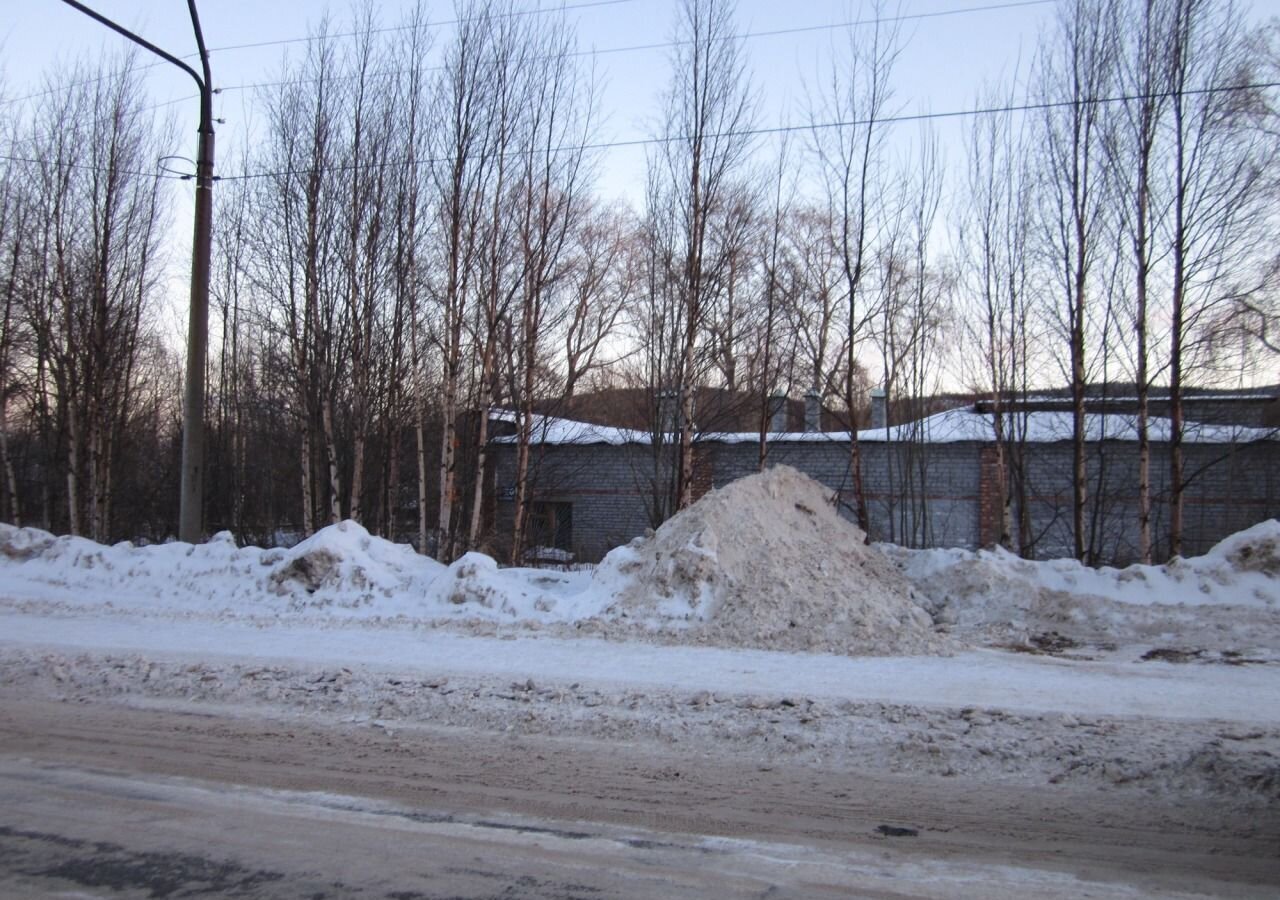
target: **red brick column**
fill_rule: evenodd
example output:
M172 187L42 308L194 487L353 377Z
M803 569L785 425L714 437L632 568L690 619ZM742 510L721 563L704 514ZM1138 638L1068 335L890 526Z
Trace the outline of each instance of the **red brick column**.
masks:
M712 448L705 446L695 446L693 450L692 495L694 503L711 490L713 484L714 468L714 460Z
M981 446L979 454L979 478L978 545L989 550L999 542L1003 509L999 490L1000 478L997 449L993 444Z

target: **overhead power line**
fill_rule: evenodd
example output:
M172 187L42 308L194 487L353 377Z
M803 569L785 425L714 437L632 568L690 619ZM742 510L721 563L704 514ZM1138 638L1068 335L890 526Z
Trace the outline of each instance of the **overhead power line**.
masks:
M1272 81L1212 87L1174 92L1170 91L1119 95L1078 100L1049 101L889 116L874 118L754 128L710 134L706 138L757 137L788 133L822 131L876 125L892 125L933 120L943 120L987 115L1042 111L1065 108L1077 105L1099 105L1184 96L1196 96L1250 90L1267 90L1280 88L1280 81ZM540 153L582 152L666 144L687 140L688 136L679 135L566 145L536 151ZM312 173L314 168L293 169L222 175L217 180L228 181L248 180ZM319 171L336 172L396 167L407 164L410 160L404 158L368 164L341 164L324 167ZM170 173L133 171L125 174L186 181L190 176ZM0 160L21 163L44 164L49 161L0 154ZM449 161L445 158L417 158L413 161L422 164L436 164ZM72 168L105 171L92 165L67 163L62 165ZM506 157L522 157L527 151L510 151Z
M412 29L412 25L398 25L371 29L359 30L322 35L312 35L222 46L211 48L211 52L228 51L313 42L321 39L358 37L367 34L391 33ZM565 12L598 7L603 7L635 2L635 0L588 0L588 2L558 6L538 7L505 13L493 14L490 18L512 18L556 12ZM434 26L458 24L477 20L463 18L427 23Z
M968 14L1054 4L1059 0L1016 0L1010 2L918 13L908 13L831 23L747 32L725 36L717 41L772 37L861 27L870 25L940 18ZM691 40L669 41L577 52L572 55L600 55L656 49L663 49L690 44Z
M897 115L874 118L742 129L705 135L707 139L742 137L756 137L798 132L810 132L878 125L892 125L916 122L1067 108L1076 105L1099 105L1183 96L1193 96L1249 90L1263 90L1280 88L1280 81L1211 87L1175 92L1157 92L1119 95L1078 100L1049 101L947 111ZM539 153L580 152L678 143L689 139L688 135L677 135L568 145L535 151ZM399 159L367 164L342 164L324 167L318 171L334 172L396 167L407 164L410 160ZM222 176L224 180L245 180L312 173L317 169L302 168ZM414 158L417 163L434 164L449 162L447 158ZM530 151L520 150L507 153L507 157L521 157Z
M726 36L721 41L777 37L911 21L918 21L1054 4L1058 0L1013 0L1009 2L844 21L738 33ZM324 39L341 39L368 34L389 33L405 30L411 26L399 25L360 31L354 31L286 38L211 48L211 52L226 51L313 42ZM571 56L600 56L666 49L684 45L689 41L663 41L574 51ZM635 0L590 0L584 3L554 7L543 7L503 14L508 17L577 10L635 2ZM217 93L309 83L315 79L291 79L270 81L249 82L219 87ZM7 105L47 96L64 88L55 88L4 101ZM189 96L160 102L149 108L159 108L185 102L193 98ZM434 26L458 24L469 19L455 19L429 23ZM106 76L100 76L67 86L74 87L95 83ZM156 67L159 63L145 63L134 68L139 71ZM442 67L432 66L425 71L437 71Z
M311 42L327 38L346 38L367 34L385 33L406 30L413 26L399 25L366 30L343 32L320 36L316 35L301 36L258 42L227 45L209 48L209 53ZM492 18L508 18L617 5L635 2L637 0L587 0L587 2L551 7L538 7L495 14ZM61 86L1 101L0 105L6 106L58 93L67 89L93 84L108 76L98 76L65 86ZM460 24L474 19L460 18L427 23L433 26ZM133 67L134 71L142 71L159 67L161 62L148 62ZM184 60L199 59L199 54L188 54L177 58ZM175 100L158 105L166 105L183 101Z
M119 175L153 178L165 180L188 180L192 176L169 172L149 172L138 170L109 169L105 167L91 164L70 162L58 162L53 160L32 158L6 154L0 154L0 161L7 162L40 165L52 165L59 169L71 169L104 173L112 171Z
M1014 0L1010 2L919 13L909 13L830 23L737 33L718 38L718 42L794 35L919 20L924 20L1052 4L1058 0ZM573 57L593 57L673 48L689 44L689 40L656 42L602 48L575 50L566 55ZM244 83L221 87L220 92L240 91L264 88L306 84L317 80L304 78ZM424 69L430 72L443 70L441 65ZM353 76L334 78L335 81L350 80ZM394 74L403 70L391 70L388 74Z

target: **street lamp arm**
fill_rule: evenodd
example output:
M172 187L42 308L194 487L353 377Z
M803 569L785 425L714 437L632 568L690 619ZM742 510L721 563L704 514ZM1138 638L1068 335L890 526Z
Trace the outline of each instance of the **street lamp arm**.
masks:
M201 119L199 127L201 132L212 132L211 89L211 74L208 55L196 6L195 0L188 0L188 5L199 54L203 70L203 81L188 67L184 66L196 79L201 88Z
M208 69L206 61L206 77L202 79L200 74L183 61L93 10L76 0L62 0L68 5L80 11L125 37L186 71L196 82L203 93L206 89L208 82ZM195 17L194 6L192 6L192 16ZM188 1L193 4L193 0Z
M193 244L187 356L183 404L182 453L179 511L179 539L191 543L199 542L203 532L203 503L205 372L207 353L207 329L212 227L212 191L214 180L214 130L212 124L212 97L210 65L194 0L187 1L202 64L203 76L185 62L75 0L62 0L67 4L188 73L199 86L201 106L196 170Z

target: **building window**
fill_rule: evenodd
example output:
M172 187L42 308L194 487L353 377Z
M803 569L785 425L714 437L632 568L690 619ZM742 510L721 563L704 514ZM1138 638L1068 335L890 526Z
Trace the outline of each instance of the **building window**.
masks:
M528 532L529 536L529 547L548 547L568 551L572 551L572 502L534 501L530 507Z

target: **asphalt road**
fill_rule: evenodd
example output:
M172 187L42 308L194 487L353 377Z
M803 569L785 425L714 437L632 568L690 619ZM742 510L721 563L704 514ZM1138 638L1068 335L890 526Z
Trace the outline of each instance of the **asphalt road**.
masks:
M938 778L901 778L752 764L749 760L611 742L504 736L461 729L386 729L292 717L264 718L207 709L137 708L109 702L57 702L0 688L0 897L486 898L739 897L990 897L1272 896L1280 889L1280 813L1242 817L1223 804L1086 790L1013 788Z

